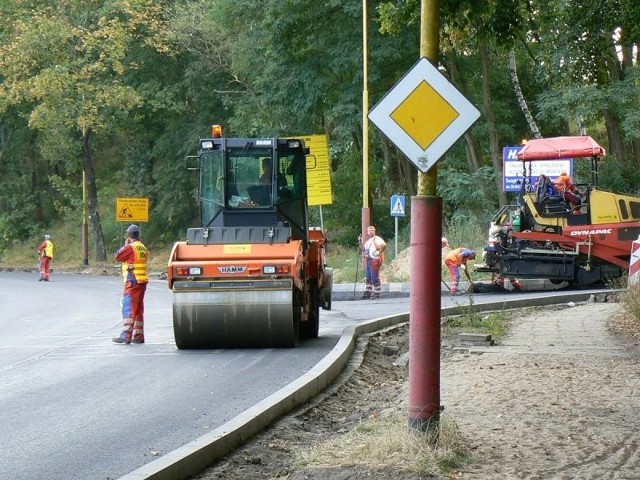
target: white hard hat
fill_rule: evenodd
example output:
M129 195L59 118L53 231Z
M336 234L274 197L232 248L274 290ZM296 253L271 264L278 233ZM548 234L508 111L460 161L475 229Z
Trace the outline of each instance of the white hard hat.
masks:
M447 239L448 238L442 237L441 240L443 246L448 246L449 244L449 243Z

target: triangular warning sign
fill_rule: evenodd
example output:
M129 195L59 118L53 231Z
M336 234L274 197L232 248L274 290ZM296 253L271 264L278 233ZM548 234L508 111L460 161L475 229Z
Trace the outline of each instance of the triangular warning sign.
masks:
M392 212L393 214L397 214L404 215L404 210L400 197L398 197L394 206L393 207Z

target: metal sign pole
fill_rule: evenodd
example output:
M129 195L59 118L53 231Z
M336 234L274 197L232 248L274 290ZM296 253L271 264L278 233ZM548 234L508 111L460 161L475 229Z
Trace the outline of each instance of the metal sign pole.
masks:
M398 254L398 217L396 216L394 217L395 223L395 254L394 258L397 258Z

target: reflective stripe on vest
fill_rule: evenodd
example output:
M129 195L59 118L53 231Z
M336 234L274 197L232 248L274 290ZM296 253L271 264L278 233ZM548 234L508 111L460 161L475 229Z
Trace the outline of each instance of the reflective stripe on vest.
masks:
M129 266L133 265L133 275L138 283L148 283L148 275L147 264L148 250L141 241L137 240L130 244L135 257L133 263L122 262L122 271L125 284L128 280Z

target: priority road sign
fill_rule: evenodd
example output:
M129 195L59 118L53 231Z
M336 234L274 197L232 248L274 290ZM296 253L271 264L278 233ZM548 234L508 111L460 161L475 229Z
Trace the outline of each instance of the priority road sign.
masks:
M374 107L369 113L369 118L408 158L421 172L427 172L480 117L480 113L431 63L427 58L421 58L412 68Z

